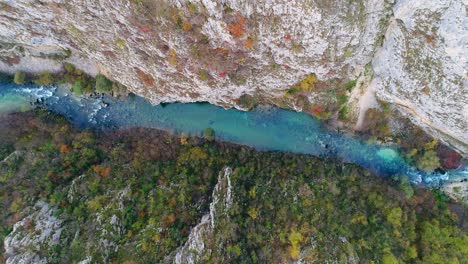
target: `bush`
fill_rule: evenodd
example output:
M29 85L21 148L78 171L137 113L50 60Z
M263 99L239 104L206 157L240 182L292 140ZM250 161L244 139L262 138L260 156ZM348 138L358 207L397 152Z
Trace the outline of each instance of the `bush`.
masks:
M339 119L342 120L346 120L348 115L349 110L348 109L346 106L344 106L340 109L339 114Z
M96 85L95 87L97 92L108 92L112 90L112 82L103 75L99 74L96 77Z
M14 76L14 83L20 85L25 84L26 82L26 73L25 73L21 71L17 71Z
M350 81L345 85L345 89L350 92L356 85L357 81L356 80L352 80Z
M95 81L91 79L84 78L83 85L83 93L88 94L90 94L94 92L95 90Z
M243 94L239 99L239 104L240 106L249 110L252 110L257 104L256 99L252 96L247 94Z
M79 96L83 94L83 86L81 81L79 80L75 82L72 88L72 92L77 96Z
M404 193L406 198L408 199L414 196L414 190L409 181L409 178L406 176L398 176L400 177L399 182L400 180L399 187L398 185L400 191Z
M73 64L69 63L65 63L64 66L65 69L67 73L74 73L75 71L75 66Z
M301 81L300 86L303 91L310 91L314 89L317 82L317 78L315 74L314 73L310 73L312 74L307 75L304 80Z
M34 79L34 83L38 85L42 85L46 86L51 85L54 81L53 77L51 73L47 71L45 71L41 73L35 81Z
M427 172L431 172L440 167L440 162L439 157L438 157L436 152L432 150L428 150L430 151L425 151L424 155L420 157L417 161L417 167L422 170Z
M286 91L286 95L292 95L296 94L300 92L300 89L298 87L294 86L295 87L292 87Z
M200 80L204 81L208 80L208 72L205 70L203 69L199 71L199 76Z

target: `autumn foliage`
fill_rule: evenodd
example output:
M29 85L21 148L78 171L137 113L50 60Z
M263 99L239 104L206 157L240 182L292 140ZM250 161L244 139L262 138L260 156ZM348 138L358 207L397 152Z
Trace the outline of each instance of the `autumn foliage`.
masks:
M152 76L146 73L140 69L139 68L135 68L136 74L137 72L138 77L145 85L150 86L155 86L155 82Z
M455 169L459 167L461 163L461 155L454 151L449 149L442 149L444 150L440 151L441 160L443 168L448 169Z
M94 165L93 167L92 165L93 172L100 176L104 178L106 178L110 175L111 169L110 167L106 167L99 165Z
M246 40L245 39L244 45L247 49L251 49L253 46L253 40L249 38Z
M142 33L147 33L151 32L151 28L150 27L145 25L137 24L136 26L138 30Z
M71 151L70 147L68 145L64 144L60 145L59 151L62 153L67 154L69 154Z
M228 29L230 33L233 37L238 38L242 37L245 33L245 30L246 18L239 14L237 14L236 19L233 23L228 24Z
M220 73L219 72L219 77L223 78L227 76L227 72L225 71Z
M312 108L312 112L314 115L318 115L324 112L326 110L321 106L315 106Z

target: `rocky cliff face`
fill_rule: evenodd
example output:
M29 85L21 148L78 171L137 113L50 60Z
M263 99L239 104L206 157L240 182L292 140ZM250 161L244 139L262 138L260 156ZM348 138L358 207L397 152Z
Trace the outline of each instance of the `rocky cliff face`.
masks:
M214 243L215 222L220 219L227 219L229 218L227 214L231 207L233 202L231 181L232 169L229 167L225 167L219 174L217 183L213 191L209 214L204 215L199 223L192 229L188 238L184 245L175 252L175 257L171 256L168 256L166 263L182 264L183 263L191 264L198 263L202 263L210 260L211 249L217 247Z
M48 263L47 258L43 252L59 243L63 225L63 221L54 216L57 210L50 207L50 205L44 202L39 201L31 208L27 208L30 214L15 224L11 233L6 238L4 242L6 255L6 263L10 264L17 263Z
M375 72L375 88L378 98L396 104L403 112L407 114L419 125L425 128L436 137L444 139L459 147L464 153L468 153L468 81L467 77L468 61L468 18L467 13L468 1L416 1L404 0L397 2L394 8L394 15L387 29L383 46L374 57L372 65Z
M157 1L145 0L87 1L83 0L13 1L1 0L0 5L1 69L11 71L18 69L41 70L48 67L52 70L59 70L58 60L71 61L91 73L101 72L155 103L178 101L182 102L205 101L227 107L245 108L245 97L303 111L320 110L332 112L337 110L337 97L350 80L361 79L350 103L355 118L368 107L368 98L376 93L379 99L394 103L415 122L433 134L451 143L463 152L467 152L467 111L466 50L467 40L466 1L413 1L369 0L254 1L174 0Z

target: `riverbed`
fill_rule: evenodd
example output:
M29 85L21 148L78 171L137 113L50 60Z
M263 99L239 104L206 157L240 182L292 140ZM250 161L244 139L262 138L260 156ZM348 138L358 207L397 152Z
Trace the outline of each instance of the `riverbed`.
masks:
M205 103L193 103L187 104L177 103L154 106L142 97L132 96L125 98L116 98L108 96L76 97L67 90L54 87L44 87L32 85L21 86L10 84L0 84L0 114L29 110L35 107L43 107L55 113L65 116L71 123L80 128L99 129L139 127L156 128L189 135L201 135L207 127L215 131L216 139L250 146L260 150L271 151L283 151L332 158L359 165L381 176L407 175L412 183L431 187L442 185L447 182L458 181L468 178L468 170L466 164L452 171L427 173L416 169L405 161L401 156L397 145L381 145L374 143L368 143L352 136L327 130L320 122L309 115L268 106L261 106L249 112L245 112L233 109L226 109Z

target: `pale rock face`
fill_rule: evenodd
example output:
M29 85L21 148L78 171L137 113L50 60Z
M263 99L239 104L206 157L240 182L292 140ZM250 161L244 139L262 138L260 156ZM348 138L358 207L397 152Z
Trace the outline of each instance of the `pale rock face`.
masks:
M187 264L204 263L205 257L211 254L211 248L214 245L209 245L210 241L213 237L213 233L215 229L215 220L221 217L226 217L226 214L232 205L233 199L231 180L232 169L229 167L225 167L223 171L220 172L217 183L214 188L212 196L212 201L210 204L210 212L202 217L201 221L193 228L186 243L182 247L177 250L173 263L176 264L189 263Z
M31 209L31 214L21 220L14 225L13 230L4 240L4 244L7 260L6 258L6 263L10 264L17 263L47 263L47 258L40 254L41 250L50 248L60 242L60 237L62 230L62 223L63 221L54 216L55 209L51 207L46 203L39 201Z
M443 192L455 200L463 203L466 204L468 203L468 184L465 182L460 182L453 182L446 184L442 187Z
M123 224L123 217L125 206L125 202L129 200L131 196L131 189L128 187L112 194L115 206L106 205L97 212L91 216L96 224L93 231L96 237L94 242L100 253L100 257L99 260L95 259L95 261L107 263L109 258L109 257L112 252L117 252L118 246L115 241L115 237L123 236L126 232L125 226ZM90 258L87 262L92 262ZM87 263L85 258L84 263Z
M383 47L377 53L373 61L373 66L375 73L376 93L378 98L395 104L414 121L429 132L439 138L452 144L464 153L468 153L468 82L467 77L468 59L468 1L429 0L423 1L399 0L394 8L394 15L387 30Z
M15 43L25 46L27 55L34 56L59 48L70 48L74 56L82 56L98 64L98 68L114 79L129 87L131 91L146 97L154 103L177 101L185 102L204 101L226 106L236 105L235 100L243 94L259 94L268 98L282 97L287 89L308 74L315 73L319 80L326 82L335 79L347 80L356 78L370 61L385 27L391 5L382 0L347 1L343 0L325 1L216 1L212 0L186 1L139 1L143 3L160 3L136 5L134 1L88 1L80 0L62 1L54 0L44 1L40 4L34 1L11 1L1 0L0 5L0 35L4 43Z
M174 264L184 264L182 263L193 264L198 263L204 254L210 254L210 250L205 244L209 239L212 235L212 230L210 224L210 217L208 213L207 215L203 216L201 221L192 229L187 241L177 252L175 257L173 261Z
M205 101L226 107L242 108L238 98L245 94L261 97L263 101L301 111L305 109L290 98L285 97L285 91L311 73L315 73L322 89L308 93L306 97L312 105L324 105L328 99L326 93L355 78L365 79L362 93L353 94L352 114L360 123L366 108L373 107L375 92L378 99L394 103L416 123L433 135L450 143L463 153L467 153L467 124L468 120L467 83L467 0L452 1L448 0L360 0L356 1L338 0L261 0L257 1L241 0L138 0L103 0L99 1L79 0L47 0L39 2L28 0L0 0L0 70L29 70L37 72L47 67L54 72L61 66L50 57L72 62L91 74L102 73L127 86L129 90L147 98L153 103ZM366 66L376 74L364 78ZM67 56L66 48L72 51L71 58Z

